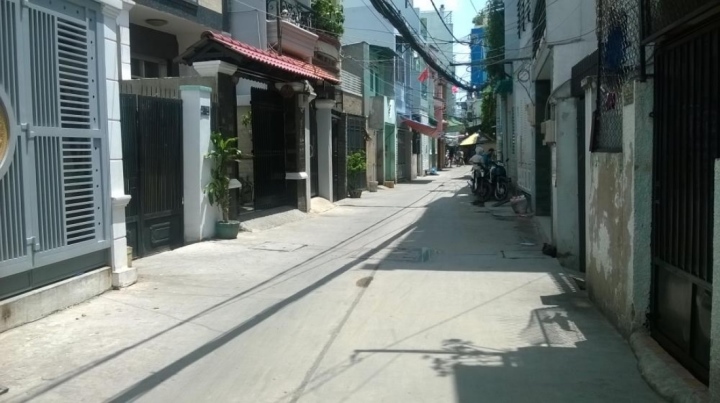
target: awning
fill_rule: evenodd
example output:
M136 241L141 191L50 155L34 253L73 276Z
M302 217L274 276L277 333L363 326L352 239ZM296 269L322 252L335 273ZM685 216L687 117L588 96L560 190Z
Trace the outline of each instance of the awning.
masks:
M238 66L239 70L253 77L266 77L277 76L280 72L289 80L288 74L308 79L326 81L332 84L339 84L339 78L323 69L298 59L278 54L270 50L263 50L241 42L224 35L207 31L202 34L201 39L177 58L190 65L194 62L216 60L223 60Z
M439 132L436 127L434 127L412 120L408 119L404 119L403 122L412 129L422 134L435 138L439 138L442 134L442 132Z
M475 133L469 136L460 143L460 146L468 146L475 145L479 136L479 133Z
M460 132L465 130L465 126L463 123L452 117L451 117L447 119L447 121L445 130L448 131L455 131Z

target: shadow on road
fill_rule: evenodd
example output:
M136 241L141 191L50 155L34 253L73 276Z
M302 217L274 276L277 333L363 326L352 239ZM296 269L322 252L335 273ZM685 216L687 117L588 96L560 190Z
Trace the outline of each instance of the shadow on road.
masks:
M458 403L548 401L586 402L611 400L641 402L650 400L646 385L640 379L627 346L556 264L537 265L528 262L546 259L535 246L522 246L536 242L537 234L533 222L526 220L498 221L492 215L492 211L472 204L473 200L461 181L450 180L438 185L417 201L432 199L419 210L416 202L361 232L365 234L380 227L388 234L357 254L353 260L261 311L210 341L149 375L109 399L112 403L132 401L143 396L188 367L354 268L363 268L373 275L378 270L423 270L481 272L487 271L532 272L541 275L459 312L447 312L446 319L430 323L421 330L402 337L394 343L379 347L358 348L346 361L320 373L314 373L318 363L313 363L305 382L287 397L293 401L331 381L355 366L364 364L368 356L382 354L415 355L439 376L453 378ZM475 346L467 336L448 340L433 350L407 350L396 348L400 344L514 293L535 282L547 278L541 274L546 273L556 283L558 294L540 297L545 307L528 312L528 321L520 335L530 346L511 351L499 351ZM316 256L197 314L172 327L94 362L26 395L29 400L180 326L251 292L273 286L282 277L315 260ZM390 219L398 214L411 211L422 216L412 225L400 227ZM396 358L373 371L373 375L338 401L344 401L385 371ZM399 259L393 250L421 251L419 260ZM346 244L346 240L320 255ZM426 260L422 251L432 251ZM630 386L641 392L628 393ZM452 255L454 259L444 259L443 255Z

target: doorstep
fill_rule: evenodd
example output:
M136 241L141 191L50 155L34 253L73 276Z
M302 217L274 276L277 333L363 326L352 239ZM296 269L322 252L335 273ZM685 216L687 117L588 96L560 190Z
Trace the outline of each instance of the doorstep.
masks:
M630 336L630 345L638 361L638 366L642 376L651 387L661 396L669 402L705 403L710 401L709 389L699 381L674 359L645 331L637 331Z
M103 267L38 289L27 292L0 302L0 333L19 326L38 320L51 314L86 301L111 289L112 285L112 273L110 267Z
M290 223L300 221L310 217L310 215L292 207L281 207L272 209L260 211L256 210L239 216L240 225L241 231L250 232L258 232L267 230Z

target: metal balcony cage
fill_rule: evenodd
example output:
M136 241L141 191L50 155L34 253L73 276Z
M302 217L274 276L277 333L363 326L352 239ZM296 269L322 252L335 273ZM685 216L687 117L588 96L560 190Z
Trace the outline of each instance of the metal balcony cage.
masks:
M305 29L314 29L314 13L312 8L295 0L268 0L266 4L267 8L268 18L274 18L279 17L287 21L289 21Z

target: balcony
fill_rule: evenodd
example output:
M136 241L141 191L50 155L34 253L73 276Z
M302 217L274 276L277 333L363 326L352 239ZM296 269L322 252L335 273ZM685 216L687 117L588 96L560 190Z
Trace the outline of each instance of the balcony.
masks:
M318 36L318 40L316 44L313 60L313 64L325 69L329 72L339 76L341 68L341 63L340 54L341 44L338 38L323 32L315 32Z
M267 0L267 11L269 16L280 15L279 23L277 19L268 20L267 25L267 38L270 45L276 48L280 45L282 52L296 57L309 63L312 62L316 46L319 36L312 32L313 26L314 13L311 8L294 0Z
M318 21L312 8L296 0L267 0L267 12L269 17L280 15L281 40L278 39L278 20L267 20L268 43L275 48L281 42L282 52L291 55L318 66L339 77L341 68L340 57L341 44L338 38L330 34L325 29L316 29L323 26L323 21Z

